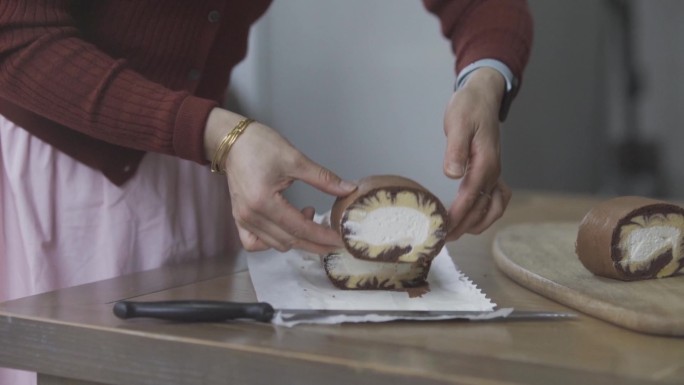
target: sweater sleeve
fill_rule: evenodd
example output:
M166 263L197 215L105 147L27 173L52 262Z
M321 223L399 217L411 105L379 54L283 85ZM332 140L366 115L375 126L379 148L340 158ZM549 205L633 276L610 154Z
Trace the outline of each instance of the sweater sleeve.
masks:
M174 155L201 163L206 163L203 146L203 129L210 110L218 104L214 101L195 97L184 91L173 91L147 79L130 68L125 60L112 58L82 38L70 11L68 0L1 0L0 5L0 96L25 109L94 138L125 147Z
M529 58L533 39L533 22L526 0L423 0L425 7L439 18L443 34L451 40L452 48L456 56L456 73L460 73L463 68L479 59L494 59L505 63L511 70L517 79L521 81L523 72Z

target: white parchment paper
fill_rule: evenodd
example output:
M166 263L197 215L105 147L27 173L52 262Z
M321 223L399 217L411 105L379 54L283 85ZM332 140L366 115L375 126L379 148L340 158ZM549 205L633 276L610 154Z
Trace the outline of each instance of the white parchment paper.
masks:
M297 251L291 251L284 253L273 251L250 253L247 258L250 275L259 301L270 303L275 309L319 309L382 310L428 310L435 311L454 310L477 311L492 311L496 305L457 268L447 250L444 247L433 261L428 277L430 291L422 296L412 298L405 292L386 291L344 290L335 287L328 279L318 256L309 256ZM337 316L326 319L309 320L305 323L321 323L330 324L348 322L387 322L395 319L371 317L364 319ZM492 313L492 316L505 317L509 312L505 311ZM276 317L274 322L288 326L293 326Z

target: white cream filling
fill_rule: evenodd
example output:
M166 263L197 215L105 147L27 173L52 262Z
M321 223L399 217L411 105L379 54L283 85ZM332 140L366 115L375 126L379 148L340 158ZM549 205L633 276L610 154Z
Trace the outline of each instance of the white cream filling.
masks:
M680 229L670 226L654 226L644 228L636 229L629 234L625 244L628 255L628 262L644 263L661 254L668 249L672 249L674 257L679 255L679 244L682 235Z
M415 209L406 207L391 206L378 208L369 212L355 210L354 215L350 215L344 226L345 231L349 232L349 239L362 242L373 246L394 245L404 246L409 245L415 247L424 244L429 237L430 225L430 218L420 211Z

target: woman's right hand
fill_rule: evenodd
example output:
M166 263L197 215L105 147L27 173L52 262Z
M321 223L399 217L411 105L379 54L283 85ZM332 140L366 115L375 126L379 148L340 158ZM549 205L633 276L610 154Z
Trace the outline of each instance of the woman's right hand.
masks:
M315 163L299 151L276 131L265 125L254 121L236 141L228 153L225 166L230 193L233 213L243 247L250 252L272 248L282 252L295 248L323 255L342 246L341 237L331 228L313 222L314 209L309 207L299 211L286 200L282 193L297 179L333 196L344 196L354 191L356 186L352 183L343 180L331 171ZM205 134L205 147L208 159L212 158L219 141L244 117L216 108L210 113Z

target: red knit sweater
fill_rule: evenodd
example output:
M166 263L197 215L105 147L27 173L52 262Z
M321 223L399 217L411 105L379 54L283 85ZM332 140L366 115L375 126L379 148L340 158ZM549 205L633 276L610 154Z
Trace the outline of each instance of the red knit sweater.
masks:
M205 164L203 132L209 111L220 103L228 83L232 69L246 54L249 28L268 8L271 0L135 0L1 0L0 5L0 114L79 161L103 172L113 183L122 184L132 176L146 151L165 153ZM459 69L480 58L494 58L506 63L519 79L529 56L532 37L532 21L524 0L490 0L470 1L424 0L426 7L440 18L444 34L452 40Z

